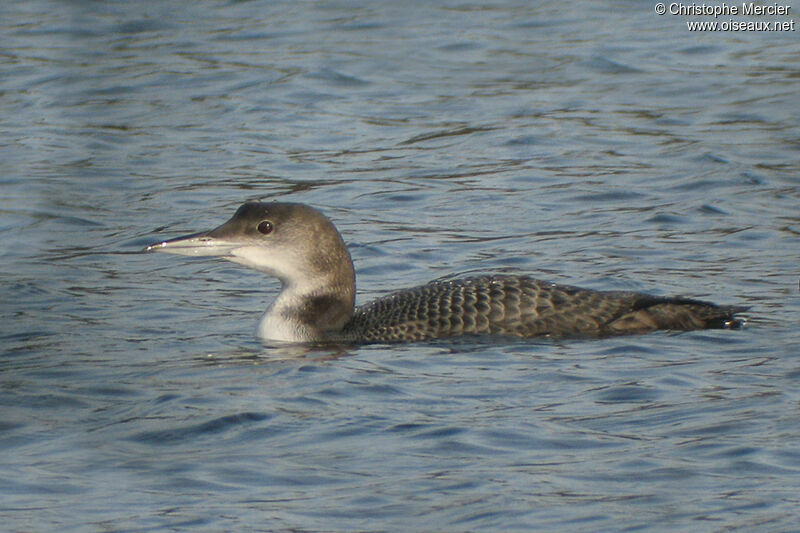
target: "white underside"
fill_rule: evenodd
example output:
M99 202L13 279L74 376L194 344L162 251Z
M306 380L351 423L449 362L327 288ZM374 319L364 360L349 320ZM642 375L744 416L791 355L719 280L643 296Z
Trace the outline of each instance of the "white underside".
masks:
M302 327L296 322L284 319L279 313L274 313L271 305L261 318L256 331L256 335L259 339L267 341L298 342L306 342L310 340Z
M308 342L316 340L310 330L294 317L303 301L311 295L318 292L320 288L326 286L319 280L313 280L316 282L302 285L283 283L281 291L262 316L256 331L256 336L263 340L290 342Z

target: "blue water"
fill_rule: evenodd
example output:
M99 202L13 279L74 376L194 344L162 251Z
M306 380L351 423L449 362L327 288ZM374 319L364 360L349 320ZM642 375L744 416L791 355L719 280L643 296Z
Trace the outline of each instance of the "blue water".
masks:
M559 2L30 2L0 4L0 513L3 531L509 531L550 530L791 531L800 528L800 356L798 278L800 259L800 48L796 32L687 32L687 16L657 16L648 2ZM227 262L137 253L152 241L215 227L248 199L302 201L321 208L340 227L356 262L360 301L456 272L517 272L598 289L625 289L690 296L750 307L744 330L657 334L595 341L450 341L311 352L263 346L252 337L259 315L278 291L276 282Z

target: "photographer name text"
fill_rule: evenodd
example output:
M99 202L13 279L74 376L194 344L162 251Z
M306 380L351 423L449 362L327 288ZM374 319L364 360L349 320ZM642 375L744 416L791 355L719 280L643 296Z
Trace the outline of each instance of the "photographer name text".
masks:
M720 4L698 4L670 3L668 7L668 13L671 15L694 16L711 16L715 17L724 16L785 16L789 15L791 9L791 5L783 5L776 3L769 5L758 4L751 2L746 2L741 4L741 8L737 5L724 3Z

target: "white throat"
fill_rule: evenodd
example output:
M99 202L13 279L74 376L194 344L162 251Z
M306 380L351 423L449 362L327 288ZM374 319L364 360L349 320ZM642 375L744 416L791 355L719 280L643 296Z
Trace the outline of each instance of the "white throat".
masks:
M257 328L256 336L263 340L290 342L306 342L311 340L311 333L299 320L296 315L298 307L302 305L303 294L292 287L287 287L284 283L282 289L277 297L270 305L262 316Z
M302 278L301 283L296 280L282 280L282 287L280 292L264 313L257 328L256 334L260 339L265 340L288 342L307 342L319 340L324 331L320 331L308 322L309 314L312 314L317 306L317 299L331 293L330 279L326 278Z

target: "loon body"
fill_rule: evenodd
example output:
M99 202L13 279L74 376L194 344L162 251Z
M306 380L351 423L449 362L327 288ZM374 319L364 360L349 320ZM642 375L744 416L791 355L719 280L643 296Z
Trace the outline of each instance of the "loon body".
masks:
M419 287L399 291L355 308L355 276L352 260L343 239L331 221L316 209L300 203L266 203L250 202L242 205L228 222L211 231L189 235L151 245L144 251L158 251L182 255L220 257L279 278L282 285L280 293L266 311L258 325L257 334L261 339L294 342L403 342L466 335L503 335L523 338L547 336L560 337L599 337L650 332L656 330L686 330L740 327L741 321L734 316L745 309L682 298L658 297L636 292L591 290L545 282L527 276L507 275L480 276L433 282Z

